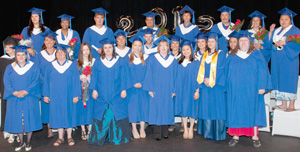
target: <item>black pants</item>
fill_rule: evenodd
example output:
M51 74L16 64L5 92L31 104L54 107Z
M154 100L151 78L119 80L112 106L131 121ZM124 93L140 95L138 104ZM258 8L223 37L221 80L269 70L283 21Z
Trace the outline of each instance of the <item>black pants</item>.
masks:
M168 135L168 125L154 125L154 134L156 139L161 139L163 137L167 137Z

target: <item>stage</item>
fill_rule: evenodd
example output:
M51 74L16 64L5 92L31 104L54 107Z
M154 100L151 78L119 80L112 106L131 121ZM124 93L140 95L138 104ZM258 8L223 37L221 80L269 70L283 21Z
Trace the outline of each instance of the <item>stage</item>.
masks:
M146 130L147 135L146 139L134 139L130 142L126 144L118 145L107 144L101 147L89 145L87 141L82 141L80 134L82 130L78 129L73 133L73 137L75 141L75 146L68 146L66 136L65 134L65 143L64 143L57 147L54 147L53 144L57 138L57 133L54 133L54 138L47 138L47 128L44 124L44 130L34 133L32 139L32 152L83 152L88 151L92 152L94 151L117 152L190 152L209 151L213 152L217 151L224 152L242 152L247 151L272 152L299 152L300 146L300 138L275 135L277 136L271 136L271 134L267 132L259 132L260 142L261 140L262 146L259 148L254 148L252 143L251 138L241 137L236 147L229 147L228 142L232 138L228 136L226 141L213 141L205 139L200 135L194 133L194 138L191 140L184 140L181 133L179 131L180 125L176 123L176 128L174 132L169 132L169 138L158 141L155 140L153 134L153 128L149 125ZM0 137L1 152L5 152L14 151L14 149L18 144L17 142L10 144L2 138L4 134L0 133L1 139ZM24 139L26 140L26 136ZM21 150L25 151L24 149Z

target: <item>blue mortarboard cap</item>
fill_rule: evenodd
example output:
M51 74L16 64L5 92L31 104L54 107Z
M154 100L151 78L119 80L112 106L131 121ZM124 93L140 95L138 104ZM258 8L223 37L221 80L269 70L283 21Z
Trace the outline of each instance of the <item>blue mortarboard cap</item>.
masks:
M238 32L234 30L230 35L227 36L230 38L232 37L239 38L239 32Z
M171 41L172 42L179 42L180 43L182 38L180 36L176 35L172 35L168 37Z
M168 44L172 43L171 42L168 38L163 35L157 39L153 44L156 46L158 46L158 44L162 41L167 41Z
M191 46L193 53L195 50L194 46L195 47L196 46L196 42L194 41L189 40L185 39L183 39L180 44L180 48L182 48L184 46Z
M66 14L63 14L57 17L61 19L61 21L69 21L70 23L70 29L72 29L71 23L71 19L75 18L74 17Z
M42 12L43 13L45 10L33 7L34 8L32 8L27 12L31 12L31 14L37 14L41 16L41 24L44 24Z
M114 35L117 39L118 36L124 36L126 39L126 47L127 45L127 36L129 33L119 29L114 33Z
M297 15L296 13L285 7L286 8L284 8L278 12L279 14L283 15L287 15L291 17L292 26L293 24L294 26L293 17Z
M254 33L251 33L247 31L240 31L238 34L238 38L244 38L242 37L250 38L250 36Z
M195 20L194 13L196 12L187 5L186 5L178 12L181 14L185 11L187 11L191 13L192 15L192 23L195 24Z
M208 39L215 39L216 41L216 50L217 52L219 48L218 47L218 40L221 36L222 38L222 35L214 32L212 32L211 31L207 33L208 37Z
M30 60L29 54L27 50L29 47L30 49L30 47L23 45L18 45L10 48L16 49L15 50L15 53L21 52L22 53L27 53L27 63L29 63L29 58Z
M265 28L265 24L264 19L267 17L265 15L260 12L256 10L248 16L251 18L257 17L260 18L261 22L262 20L262 24L263 28Z
M63 50L67 52L67 56L66 54L67 58L67 63L69 59L68 51L66 50L72 46L62 44L58 44L53 46L58 50Z
M203 39L207 40L207 34L203 33L198 33L195 37L196 40Z
M108 12L104 9L101 7L99 8L93 9L92 11L96 14L101 14L105 16L105 25L107 28L107 24L106 15L110 12Z
M113 45L117 42L116 41L115 39L106 38L100 41L100 43L104 45L106 44L110 44Z
M57 34L54 32L50 30L46 31L46 32L41 34L41 36L45 38L46 37L51 37L55 39L56 39Z
M143 52L144 54L144 44L146 41L141 35L137 34L128 40L132 43L136 41L140 41L141 42L143 47L142 46Z
M150 17L154 19L154 25L155 23L155 16L157 15L159 15L153 12L149 11L150 12L147 12L141 15L147 16L145 17Z
M228 12L229 14L229 22L231 25L231 12L235 10L234 9L226 6L225 5L218 9L219 12ZM228 27L229 29L229 26Z
M140 31L143 35L144 37L145 34L149 34L153 35L153 32L156 31L150 28L144 28L146 29L141 29Z

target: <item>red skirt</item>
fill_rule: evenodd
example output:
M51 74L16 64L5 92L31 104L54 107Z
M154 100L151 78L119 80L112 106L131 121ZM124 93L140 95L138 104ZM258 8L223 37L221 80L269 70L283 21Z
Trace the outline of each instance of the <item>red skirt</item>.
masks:
M249 136L247 137L251 136L258 135L258 127L252 127L250 128L228 128L228 134L232 136Z

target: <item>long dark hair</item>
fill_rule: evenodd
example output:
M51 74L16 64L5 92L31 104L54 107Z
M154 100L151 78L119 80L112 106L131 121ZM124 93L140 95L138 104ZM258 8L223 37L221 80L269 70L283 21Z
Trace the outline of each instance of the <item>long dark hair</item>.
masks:
M45 43L43 43L42 48L41 50L45 50L46 48ZM52 37L47 37L50 38L55 41L55 44L54 45L58 44L57 43L56 39Z
M104 47L102 48L102 52L101 52L100 57L101 59L104 59L106 55L105 55ZM114 45L112 45L113 46L113 53L112 53L112 57L115 58L117 56L115 55L115 48ZM104 46L104 45L103 45Z
M248 24L248 29L252 29L252 27L253 17L250 21L249 26ZM262 20L260 18L260 27L262 27Z
M193 62L194 60L193 55L193 51L191 46L189 46L191 50L191 55L189 57L189 61ZM182 52L181 50L181 57L178 63L181 64L182 64L183 60L184 62L185 57Z
M89 44L85 42L83 42L80 46L78 58L78 65L79 71L83 65L84 62L83 57L83 47L86 46L89 48L90 52L88 58L88 59L91 63L93 59L92 55L92 51L91 48Z
M30 16L29 23L29 24L27 32L28 37L31 37L31 33L32 33L34 27L33 23L31 19L31 18ZM45 28L43 24L41 24L41 17L39 14L39 27L41 30L43 34L45 32Z

